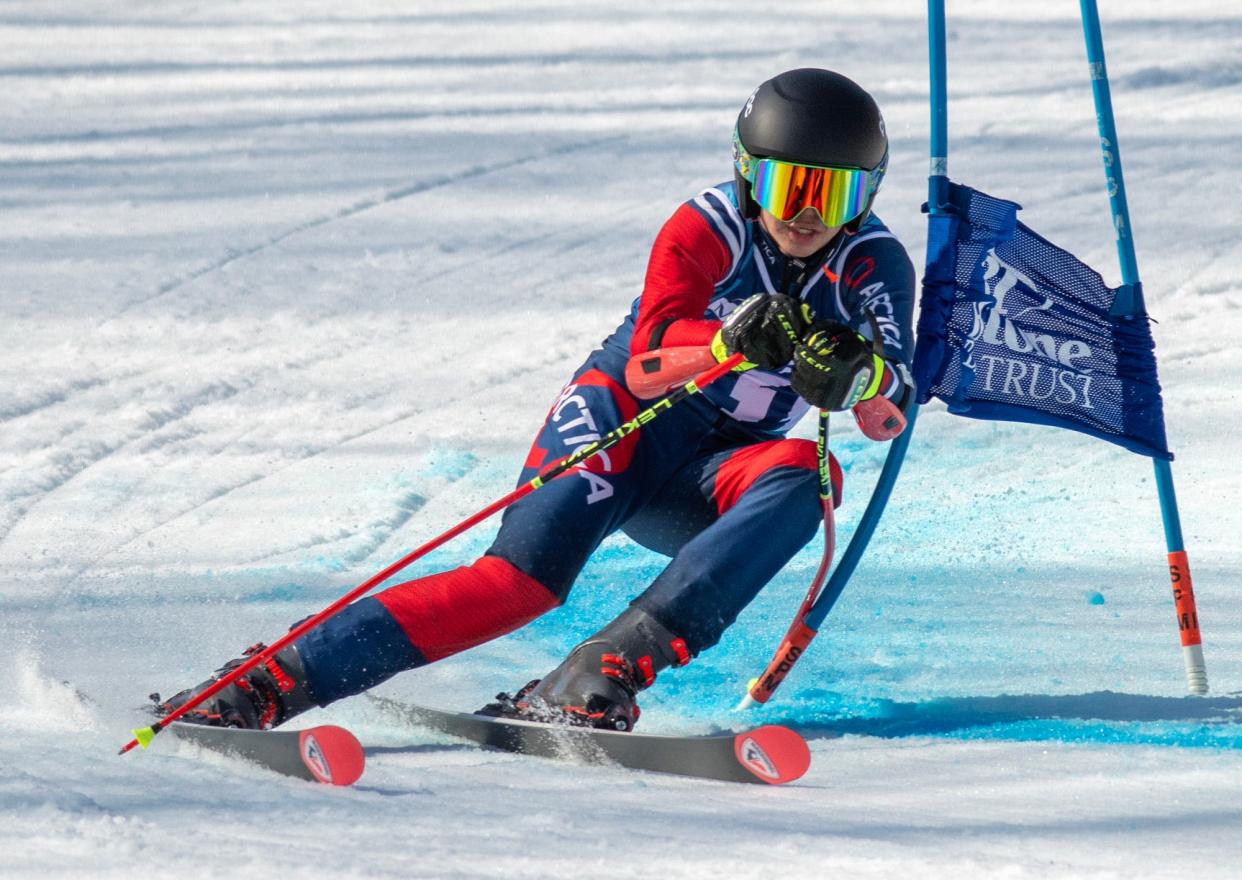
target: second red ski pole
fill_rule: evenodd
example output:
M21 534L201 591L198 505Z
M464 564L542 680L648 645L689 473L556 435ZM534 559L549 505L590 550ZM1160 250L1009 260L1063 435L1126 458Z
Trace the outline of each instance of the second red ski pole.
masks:
M696 376L672 393L594 442L582 447L544 470L540 474L380 571L315 615L302 622L263 650L256 652L227 674L148 727L134 730L134 737L119 750L122 755L139 746L146 747L154 737L171 723L251 670L410 564L574 467L617 444L665 411L718 379L744 362L742 354L736 354Z

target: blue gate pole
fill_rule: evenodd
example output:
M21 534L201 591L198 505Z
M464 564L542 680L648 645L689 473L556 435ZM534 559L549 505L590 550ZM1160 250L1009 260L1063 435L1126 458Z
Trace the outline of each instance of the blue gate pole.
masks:
M883 514L900 471L914 430L919 408L912 400L907 413L907 427L892 443L870 500L846 549L819 597L806 614L804 621L811 629L818 630L844 590L864 552ZM931 113L930 171L928 200L930 213L938 213L938 207L947 203L948 191L947 162L947 100L944 1L928 0Z
M1080 0L1087 55L1101 145L1123 282L1113 313L1138 320L1147 319L1131 228L1096 0ZM1170 462L1154 457L1155 476L1167 546L1169 567L1183 653L1188 689L1193 694L1207 694L1208 686L1190 570L1185 550Z
M945 13L944 0L929 0L928 9L930 108L930 155L928 197L929 214L943 213L942 208L948 201L949 191L947 125L947 66Z

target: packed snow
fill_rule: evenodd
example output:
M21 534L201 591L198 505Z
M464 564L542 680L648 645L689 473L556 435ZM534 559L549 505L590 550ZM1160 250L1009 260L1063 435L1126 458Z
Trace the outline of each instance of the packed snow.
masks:
M0 5L0 249L0 875L7 877L516 877L1237 877L1242 856L1242 468L1238 468L1242 229L1242 14L1216 0L1102 2L1101 11L1139 261L1157 344L1175 477L1199 602L1211 695L1186 696L1151 462L1093 439L1052 429L960 419L935 402L921 413L905 470L871 548L812 649L769 706L742 715L732 709L786 627L818 563L818 541L796 558L714 649L644 694L644 730L707 731L766 721L793 723L809 738L815 763L803 781L781 788L715 783L487 752L422 731L396 728L358 698L299 718L350 726L370 749L367 774L349 790L309 785L167 740L120 758L149 692L184 688L254 641L267 640L509 489L554 393L638 294L654 232L682 199L730 176L729 136L739 105L758 82L792 66L831 66L870 88L886 114L893 158L876 210L923 263L928 124L925 6L914 2L609 4L579 0L284 4L33 0ZM949 3L950 167L953 178L1023 204L1022 220L1120 283L1076 2ZM467 710L546 671L660 571L660 558L616 537L585 570L568 604L510 637L383 685L383 694ZM840 546L849 538L887 451L838 417L831 444L847 471ZM495 533L490 521L414 566L414 575L470 562Z

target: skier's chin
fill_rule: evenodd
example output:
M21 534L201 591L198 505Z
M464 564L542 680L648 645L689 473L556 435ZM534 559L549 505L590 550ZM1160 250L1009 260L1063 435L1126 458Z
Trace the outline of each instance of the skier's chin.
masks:
M761 216L765 228L785 256L798 259L808 257L820 250L838 233L840 227L828 227L823 225L815 215L810 221L800 217L788 222L783 222L765 211Z

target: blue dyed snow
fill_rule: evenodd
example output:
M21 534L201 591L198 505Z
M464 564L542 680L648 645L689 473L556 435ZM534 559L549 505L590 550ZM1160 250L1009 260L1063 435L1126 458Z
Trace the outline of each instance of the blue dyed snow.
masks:
M1014 610L1072 614L1066 598L1050 587L1041 602L1013 607L1004 591L1043 581L1020 565L980 589L937 560L902 559L892 544L879 544L809 652L771 704L745 715L733 711L746 683L769 658L813 576L822 546L817 538L774 580L716 646L685 669L665 671L641 700L652 730L678 725L712 730L758 723L787 723L811 739L855 735L882 737L1242 749L1242 697L1181 698L1109 692L1011 695L988 693L992 675L1026 667L1051 655L1075 650L1054 618L1048 632L1032 631L1042 642L1023 643L1014 636ZM507 637L518 655L528 655L540 665L562 655L625 608L662 570L667 560L619 535L606 540L581 573L566 603ZM489 547L499 523L498 516L394 576L393 583L471 563ZM455 481L474 471L470 479L505 486L508 462L480 462L471 454L440 450L430 454L420 475ZM249 600L304 600L326 588L325 584L309 589L285 583L251 595ZM957 600L969 589L975 627L956 619L937 595ZM1053 670L1034 685L1063 691L1076 685L1062 679L1065 663L1043 663ZM862 504L841 511L839 545L843 547ZM863 459L873 452L868 445L841 443L839 458ZM1103 605L1102 591L1080 593L1090 605ZM986 664L972 665L963 657L972 650L987 657ZM340 571L339 559L315 560L327 571ZM1114 653L1109 666L1124 669L1122 653ZM936 546L936 535L923 535L925 546ZM956 694L945 695L941 683L951 682ZM1124 597L1115 607L1128 611Z
M294 583L285 583L275 585L248 593L245 598L246 603L305 601L310 598L308 589L304 584Z
M1054 742L1105 745L1123 744L1242 749L1242 697L1163 697L1102 691L1084 694L1049 695L1045 694L936 698L920 702L865 699L823 691L779 720L797 727L809 736L869 735L886 738L927 737L988 741Z
M766 606L768 620L756 621L749 609L719 644L685 669L666 672L642 701L649 718L666 714L679 722L709 727L734 726L757 722L790 724L810 738L856 734L889 738L928 737L949 739L1242 749L1242 697L1167 697L1109 692L958 697L936 696L920 700L893 698L906 692L902 675L887 683L859 676L853 691L845 674L834 678L831 691L814 685L815 661L808 659L769 706L745 716L733 711L747 681L766 662L812 576L819 552L818 542L812 542L751 607ZM560 655L621 611L664 566L665 559L620 539L607 541L585 568L565 606L523 628L514 637ZM819 667L830 666L834 635L831 624L810 651L820 652ZM864 638L883 643L886 629L911 624L896 618L866 629ZM933 637L942 636L950 627L940 622L929 630ZM1088 601L1100 605L1103 596L1096 591ZM1057 677L1048 681L1059 689L1066 685ZM914 576L901 579L909 586L920 580ZM877 605L868 622L882 615Z
M428 453L419 472L419 478L437 478L453 481L461 479L478 464L478 458L474 454L464 450L443 448L436 448Z
M1138 722L1130 723L1076 721L1052 719L1032 719L1023 721L955 731L950 735L956 739L979 740L1000 740L1026 742L1055 742L1106 745L1149 745L1230 749L1242 749L1242 726L1235 721L1223 721L1201 726L1188 726L1165 722L1161 723Z

